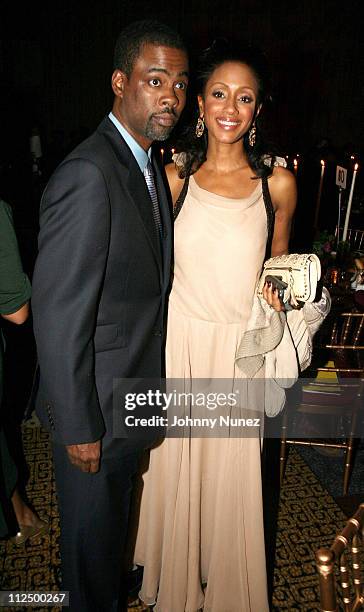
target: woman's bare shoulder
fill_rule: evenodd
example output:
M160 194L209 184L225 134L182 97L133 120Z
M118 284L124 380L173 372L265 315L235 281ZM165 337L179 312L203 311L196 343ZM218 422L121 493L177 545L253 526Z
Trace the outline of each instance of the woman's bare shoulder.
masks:
M274 206L278 208L286 206L290 208L295 206L297 193L296 190L296 180L291 171L281 166L275 166L272 174L269 180L269 188Z
M292 172L288 169L282 166L278 165L279 166L274 166L272 174L269 182L273 185L278 185L281 187L290 187L296 183L295 177Z

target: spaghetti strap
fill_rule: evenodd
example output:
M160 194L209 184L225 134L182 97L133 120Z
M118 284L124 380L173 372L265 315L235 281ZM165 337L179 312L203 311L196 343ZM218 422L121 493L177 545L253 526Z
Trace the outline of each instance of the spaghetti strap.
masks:
M184 182L182 189L178 197L175 205L173 209L173 217L174 221L175 221L182 207L188 190L190 175L187 175Z
M265 175L262 179L262 190L264 203L266 211L267 219L267 230L268 234L266 250L265 256L265 260L271 256L271 250L273 237L274 227L275 214L269 190L268 179Z

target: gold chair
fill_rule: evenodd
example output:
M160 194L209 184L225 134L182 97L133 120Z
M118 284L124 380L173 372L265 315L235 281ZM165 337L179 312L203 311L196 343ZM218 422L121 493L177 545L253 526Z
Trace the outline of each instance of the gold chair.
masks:
M359 251L364 249L364 230L356 229L352 229L348 228L346 241L349 242L351 250L354 251L356 250ZM335 234L336 239L339 232L339 239L341 233L341 237L343 233L343 228L336 227Z
M318 377L309 380L303 387L300 401L294 406L288 401L283 417L281 435L280 460L280 480L282 485L285 471L289 445L298 445L338 449L345 450L344 463L343 494L347 495L354 458L354 450L358 418L363 407L364 389L364 313L349 312L333 315L324 324L315 343L317 354L326 366L312 366ZM294 419L301 414L326 417L332 416L349 418L349 429L343 441L336 441L341 436L335 435L328 439L312 435L312 439L289 438L290 426Z
M362 562L363 556L364 502L352 518L348 521L344 529L335 539L330 548L320 548L316 553L316 565L319 578L321 612L338 612L342 609L346 612L356 612L364 607L364 587L362 576L364 568ZM338 608L336 588L335 563L339 564L340 581L342 593L342 606ZM352 575L350 575L349 563L351 560Z

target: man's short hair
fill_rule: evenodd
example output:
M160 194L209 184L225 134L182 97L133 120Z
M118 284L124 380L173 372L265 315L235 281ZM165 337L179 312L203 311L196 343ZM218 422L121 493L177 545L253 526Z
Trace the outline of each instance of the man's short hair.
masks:
M132 23L122 30L116 42L114 54L114 70L119 69L126 74L129 79L132 72L135 62L140 55L142 46L146 44L152 44L160 46L164 46L182 50L187 53L186 47L182 38L178 33L168 26L155 20L140 20Z

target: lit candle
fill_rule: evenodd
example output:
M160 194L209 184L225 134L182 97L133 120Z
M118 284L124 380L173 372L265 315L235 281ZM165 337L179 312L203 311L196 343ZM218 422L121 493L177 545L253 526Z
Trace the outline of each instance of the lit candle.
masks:
M173 147L171 150L172 157L174 155L175 151L175 150Z
M317 198L316 209L315 215L314 228L317 229L318 225L318 220L320 207L322 190L323 180L325 169L325 161L321 159L321 173L319 187Z
M42 157L42 151L40 137L38 133L34 130L30 138L30 151L33 156L34 157L38 159Z
M160 150L162 163L163 163L164 150L162 147Z
M294 170L295 175L297 176L298 166L298 160L295 158L293 162Z
M337 250L340 240L340 233L341 213L341 205L342 189L340 186L339 191L338 211L337 236Z
M351 211L352 202L354 189L356 177L359 165L356 163L354 167L349 197L344 226L342 240L345 241L347 237L348 228L350 215Z

